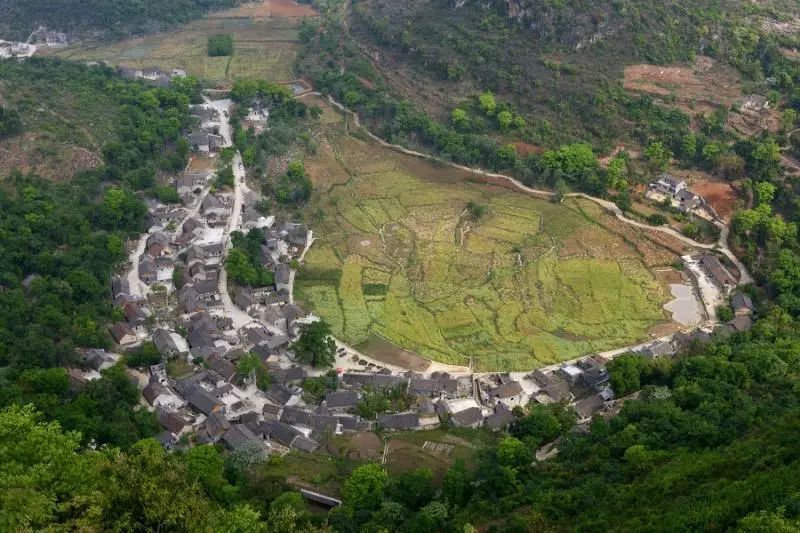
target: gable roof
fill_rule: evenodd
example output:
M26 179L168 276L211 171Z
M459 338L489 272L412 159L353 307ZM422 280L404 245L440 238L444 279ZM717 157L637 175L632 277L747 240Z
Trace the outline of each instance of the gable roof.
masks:
M265 393L267 398L279 405L285 405L290 400L294 393L288 388L282 384L278 383L274 383L270 385Z
M415 412L410 412L408 413L402 413L385 415L378 417L378 424L387 429L395 429L399 430L406 429L413 429L419 427L419 415Z
M224 378L229 381L234 377L237 371L235 365L224 359L216 355L212 355L206 359L208 366L219 374Z
M336 391L328 393L325 397L325 403L326 407L334 409L337 408L347 408L354 407L358 404L359 398L358 393L354 391Z
M750 297L745 294L740 292L736 292L731 299L731 303L735 310L736 309L754 310L754 306L752 301Z
M604 406L604 398L599 394L594 394L576 403L574 408L580 419L586 419L592 416Z
M517 381L510 381L495 388L490 391L490 395L495 398L502 399L510 398L516 396L518 396L524 392L519 382Z
M503 429L509 425L514 421L514 417L511 411L504 407L503 404L498 404L499 406L496 411L486 418L484 422L485 426L491 430L496 431Z
M455 413L451 415L451 422L458 427L468 427L480 424L483 420L483 415L479 407L471 407Z
M186 396L186 400L190 405L204 414L208 415L224 407L224 403L217 399L212 397L204 391L196 387L194 387L192 391Z

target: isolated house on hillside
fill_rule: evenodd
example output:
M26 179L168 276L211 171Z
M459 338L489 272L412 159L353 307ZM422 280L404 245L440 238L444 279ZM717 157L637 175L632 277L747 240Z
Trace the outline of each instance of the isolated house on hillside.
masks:
M719 286L725 290L729 289L736 284L736 281L732 274L725 268L717 257L709 254L705 254L700 258L700 263Z
M731 297L731 304L734 309L734 311L737 316L748 315L752 315L754 311L754 306L750 297L744 293L738 292Z
M681 190L687 187L685 180L679 179L664 172L655 182L651 183L651 188L657 192L673 197Z

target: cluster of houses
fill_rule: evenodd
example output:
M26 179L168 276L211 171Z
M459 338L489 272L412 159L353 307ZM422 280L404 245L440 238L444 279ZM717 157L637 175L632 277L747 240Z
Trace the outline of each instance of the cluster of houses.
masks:
M181 69L172 69L168 71L163 70L157 67L150 67L142 69L118 66L116 70L119 75L126 79L137 80L141 80L151 84L157 87L169 87L173 79L186 77L186 72Z
M33 56L37 49L36 45L22 42L16 42L0 40L0 59L15 59L22 60Z
M69 44L67 35L63 32L49 30L45 27L41 26L29 36L28 42L33 42L39 46L43 46L51 48L61 48L65 47Z
M716 213L710 205L700 196L690 191L687 182L682 179L671 175L667 173L663 173L657 179L650 183L647 195L648 198L655 201L669 201L671 205L683 213L693 213L704 218L713 220L718 218Z
M224 145L223 139L219 132L221 118L217 110L211 106L201 104L192 106L191 111L192 116L196 119L197 125L188 135L190 146L197 152L204 154L208 154L217 153Z
M597 416L614 416L621 404L610 387L605 358L595 355L552 368L526 373L464 374L399 372L371 364L357 370L342 371L326 379L329 390L318 397L303 389L310 371L295 362L291 347L301 324L314 319L292 301L292 261L300 259L312 241L311 231L302 223L280 222L256 210L257 195L245 193L240 220L232 221L234 194L225 190L211 191L211 172L187 171L173 182L184 205L174 207L151 201L148 218L151 227L135 250L135 269L127 276L113 277L111 285L113 302L122 318L109 329L121 352L149 342L162 357L162 363L150 366L146 374L130 372L142 390L144 407L152 411L163 429L157 438L167 449L199 443L219 443L234 451L271 455L296 450L313 453L329 436L348 432L432 429L441 426L503 430L515 421L515 410L531 404L569 403L582 424ZM274 283L266 287L240 287L227 295L222 271L228 227L263 230L259 260L274 273ZM402 392L404 411L386 412L368 421L357 414L365 394ZM121 356L104 350L86 350L83 369L69 372L77 384L100 377L100 372L118 362ZM672 356L681 346L710 339L710 334L699 330L664 342L656 341L636 350L644 357ZM211 136L219 137L220 117L212 106L193 107L199 130L207 135L208 147L192 143L197 152L212 151ZM747 296L738 292L731 300L737 317L727 326L735 331L752 321L753 305ZM735 280L715 256L709 255L699 260L718 284L733 287ZM146 293L159 285L168 296L163 305L150 304ZM181 372L166 372L172 362L180 362ZM259 373L263 367L270 376L267 384ZM131 287L133 280L145 287L143 292ZM341 347L337 357L347 357L347 351Z

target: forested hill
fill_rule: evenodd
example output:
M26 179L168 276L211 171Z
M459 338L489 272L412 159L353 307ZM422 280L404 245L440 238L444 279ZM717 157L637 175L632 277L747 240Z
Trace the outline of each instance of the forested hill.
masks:
M346 3L343 26L355 40L352 53L361 52L361 58L351 61L351 71L374 85L384 82L393 95L414 101L439 120L445 120L454 106L486 89L513 105L527 119L530 131L523 140L538 145L580 139L609 148L629 131L629 124L619 118L623 111L621 84L625 65L644 63L664 64L689 61L701 54L737 68L758 93L762 63L769 60L776 43L789 43L794 38L788 33L763 32L764 24L785 24L796 16L798 4L772 0L758 3L729 0L618 1L472 0L365 0Z
M0 5L0 38L23 40L41 25L51 30L71 34L92 35L109 38L156 31L197 18L209 11L236 6L241 0L139 0L131 1L109 0L1 0Z

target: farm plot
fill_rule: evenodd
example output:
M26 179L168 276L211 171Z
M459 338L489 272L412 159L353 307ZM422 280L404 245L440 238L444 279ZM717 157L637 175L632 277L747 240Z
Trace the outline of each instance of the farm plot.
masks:
M670 298L666 287L654 277L651 267L671 264L678 256L632 228L616 226L613 218L584 201L570 200L561 206L501 188L467 182L456 171L430 165L344 135L329 134L307 168L329 170L318 179L311 170L317 189L308 211L316 214L315 234L318 238L297 278L296 295L330 323L336 335L348 342L368 348L381 345L376 336L431 360L464 365L472 359L477 370L519 370L539 367L594 351L623 346L645 338L650 327L668 321L661 306ZM485 206L485 214L478 218L470 214L469 203ZM350 178L331 180L330 169L339 167L336 175Z
M61 57L81 61L104 61L113 66L136 68L158 67L167 70L178 68L202 80L213 82L229 81L244 78L258 78L276 82L293 79L293 67L299 46L297 27L301 16L311 16L314 12L306 6L301 6L296 15L283 16L280 9L267 8L272 4L278 5L291 4L287 2L266 2L263 10L254 9L250 4L241 8L213 14L174 31L158 33L108 44L81 43L52 53ZM234 54L229 57L208 57L207 44L209 36L221 33L231 34L234 40Z

